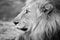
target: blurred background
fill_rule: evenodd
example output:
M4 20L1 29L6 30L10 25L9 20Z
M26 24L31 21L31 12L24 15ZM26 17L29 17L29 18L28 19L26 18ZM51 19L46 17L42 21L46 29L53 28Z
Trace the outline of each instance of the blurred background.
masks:
M0 21L10 21L14 18L22 11L22 7L26 6L25 5L26 0L0 0Z

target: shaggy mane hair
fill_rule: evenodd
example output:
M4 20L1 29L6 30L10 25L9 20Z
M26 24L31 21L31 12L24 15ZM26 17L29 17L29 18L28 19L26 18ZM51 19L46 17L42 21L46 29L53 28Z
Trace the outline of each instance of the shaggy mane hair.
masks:
M38 22L35 24L38 25L33 29L32 33L31 30L25 34L29 34L28 37L26 37L26 40L29 40L30 39L30 40L56 40L57 38L59 39L58 37L55 37L55 38L54 37L55 35L58 35L58 32L57 31L60 30L60 13L58 7L56 7L57 2L55 0L33 0L33 1L30 0L30 1L27 3L27 6L28 4L34 4L35 6L32 6L32 7L38 6L38 8L36 10L38 9L39 12L37 12L39 14L37 20ZM36 4L34 4L36 2ZM46 5L47 7L45 7ZM36 4L38 4L36 5ZM55 3L56 2L56 3ZM58 5L59 6L59 5ZM51 8L50 7L51 7ZM25 35L26 36L26 35ZM29 37L29 38L28 38Z

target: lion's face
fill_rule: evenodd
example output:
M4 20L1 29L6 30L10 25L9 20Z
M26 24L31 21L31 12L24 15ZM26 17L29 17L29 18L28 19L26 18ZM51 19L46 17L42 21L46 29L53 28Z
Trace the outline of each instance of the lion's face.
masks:
M46 33L48 36L51 36L52 33L55 33L56 32L57 28L60 28L60 13L59 13L59 10L57 9L55 2L52 1L40 0L40 1L37 1L39 3L33 4L33 6L30 7L30 10L33 10L29 13L28 14L32 14L32 15L29 15L28 19L30 17L33 16L32 18L34 18L34 15L35 15L36 19L35 19L36 26L33 28L33 30L30 36L35 40L38 40L38 37L40 37L40 40L43 40L41 39L41 36L43 36L44 33ZM27 14L26 17L27 17ZM35 14L33 15L33 14ZM39 36L37 37L37 36ZM31 3L32 4L32 3ZM38 11L37 10L38 10ZM37 17L36 16L37 16ZM34 20L33 20L34 21ZM51 33L51 34L50 33Z

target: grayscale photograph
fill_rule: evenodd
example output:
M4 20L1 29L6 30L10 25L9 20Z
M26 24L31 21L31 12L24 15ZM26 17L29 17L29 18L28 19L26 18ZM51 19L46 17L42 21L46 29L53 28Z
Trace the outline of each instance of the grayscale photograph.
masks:
M0 40L60 40L60 0L0 0Z

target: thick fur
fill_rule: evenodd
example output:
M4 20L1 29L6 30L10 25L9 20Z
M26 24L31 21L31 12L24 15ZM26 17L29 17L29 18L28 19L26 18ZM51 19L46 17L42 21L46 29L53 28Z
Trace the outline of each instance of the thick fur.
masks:
M28 35L31 39L28 39L26 38L26 40L56 40L55 38L52 37L55 36L54 34L57 33L57 30L60 30L60 13L59 13L59 10L56 7L55 3L52 1L51 0L47 0L48 2L47 3L51 4L53 6L53 11L51 13L47 14L44 12L43 11L41 12L41 10L40 10L41 7L40 8L38 8L40 10L40 12L44 14L39 17L39 19L41 18L41 20L39 20L39 23L36 29L33 31ZM46 0L40 0L40 1L38 0L37 2L39 2L40 4L39 6L42 6L42 3L43 5L46 3L43 3L43 2L46 2ZM27 32L27 35L29 32ZM56 38L58 38L57 36ZM41 1L43 1L41 2ZM38 12L38 13L40 13ZM48 10L49 11L49 10ZM37 20L38 21L38 20ZM25 35L26 36L26 35Z

